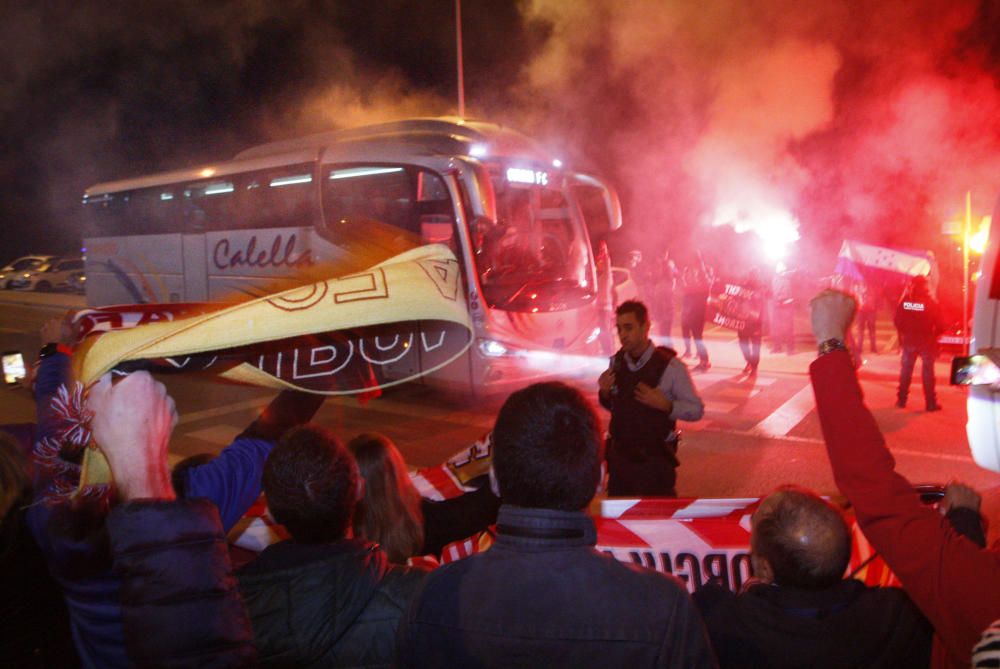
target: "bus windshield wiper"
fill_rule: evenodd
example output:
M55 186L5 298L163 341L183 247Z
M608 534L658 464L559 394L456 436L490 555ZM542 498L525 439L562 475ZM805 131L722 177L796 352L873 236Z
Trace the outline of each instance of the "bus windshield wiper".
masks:
M574 280L564 277L553 277L549 278L539 277L527 279L498 306L504 307L509 306L515 302L528 288L542 286L554 286L568 282L572 282L574 286L578 285Z

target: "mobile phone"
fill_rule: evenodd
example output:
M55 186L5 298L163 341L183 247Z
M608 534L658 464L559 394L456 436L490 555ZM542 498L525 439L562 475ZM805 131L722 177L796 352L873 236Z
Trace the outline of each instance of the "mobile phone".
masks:
M957 356L952 360L951 379L952 385L995 385L1000 383L1000 368L986 355Z
M2 363L4 379L4 383L8 385L15 385L26 376L26 370L23 355L17 351L10 351L2 353Z

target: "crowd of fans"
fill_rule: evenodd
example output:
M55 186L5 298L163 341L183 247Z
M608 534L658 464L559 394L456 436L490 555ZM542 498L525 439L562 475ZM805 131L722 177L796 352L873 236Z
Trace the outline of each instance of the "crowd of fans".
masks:
M12 427L0 439L0 580L3 586L0 667L495 667L522 666L847 667L1000 666L1000 552L986 547L978 494L961 484L950 485L938 510L925 505L896 468L875 421L864 403L853 361L843 346L824 346L810 368L820 421L837 487L849 499L862 531L903 583L904 589L868 587L846 574L852 540L842 510L814 492L786 485L763 499L751 517L752 578L738 594L706 583L692 597L677 578L597 552L595 522L586 510L606 482L605 439L598 410L575 388L556 382L534 384L509 396L495 419L491 473L469 483L473 491L442 503L420 498L397 446L382 434L362 434L347 442L311 421L323 397L284 391L218 456L198 455L169 470L167 449L178 414L164 386L144 371L102 380L88 392L89 428L110 466L114 486L78 492L66 483L79 478L83 445L68 440L51 401L68 377L71 351L58 346L39 362L34 381L38 425ZM271 515L288 535L235 570L225 535L264 492ZM846 340L856 303L844 293L824 291L812 303L813 330L819 344ZM424 557L489 527L496 536L490 550L439 566ZM66 338L57 325L46 325L46 342Z

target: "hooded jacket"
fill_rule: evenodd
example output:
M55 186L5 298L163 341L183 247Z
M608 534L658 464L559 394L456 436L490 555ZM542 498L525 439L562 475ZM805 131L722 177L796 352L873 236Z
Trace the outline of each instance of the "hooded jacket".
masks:
M290 540L268 546L257 559L238 572L241 592L250 615L261 667L389 667L392 662L396 630L400 617L426 575L424 571L391 565L383 551L377 545L355 540L344 540L331 544L303 544Z

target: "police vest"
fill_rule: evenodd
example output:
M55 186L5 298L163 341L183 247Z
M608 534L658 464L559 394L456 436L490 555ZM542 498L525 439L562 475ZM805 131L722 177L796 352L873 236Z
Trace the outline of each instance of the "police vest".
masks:
M898 329L902 345L920 347L934 345L936 341L938 310L936 303L923 296L905 297L898 305L894 323Z
M676 355L674 350L664 347L656 347L652 356L640 369L631 372L625 359L625 351L619 350L614 357L615 384L610 397L611 422L609 429L613 442L612 447L616 454L641 459L651 455L666 453L672 455L674 450L664 446L668 437L674 432L676 423L667 413L644 405L636 400L634 396L636 386L641 382L653 387L657 387L667 366Z

